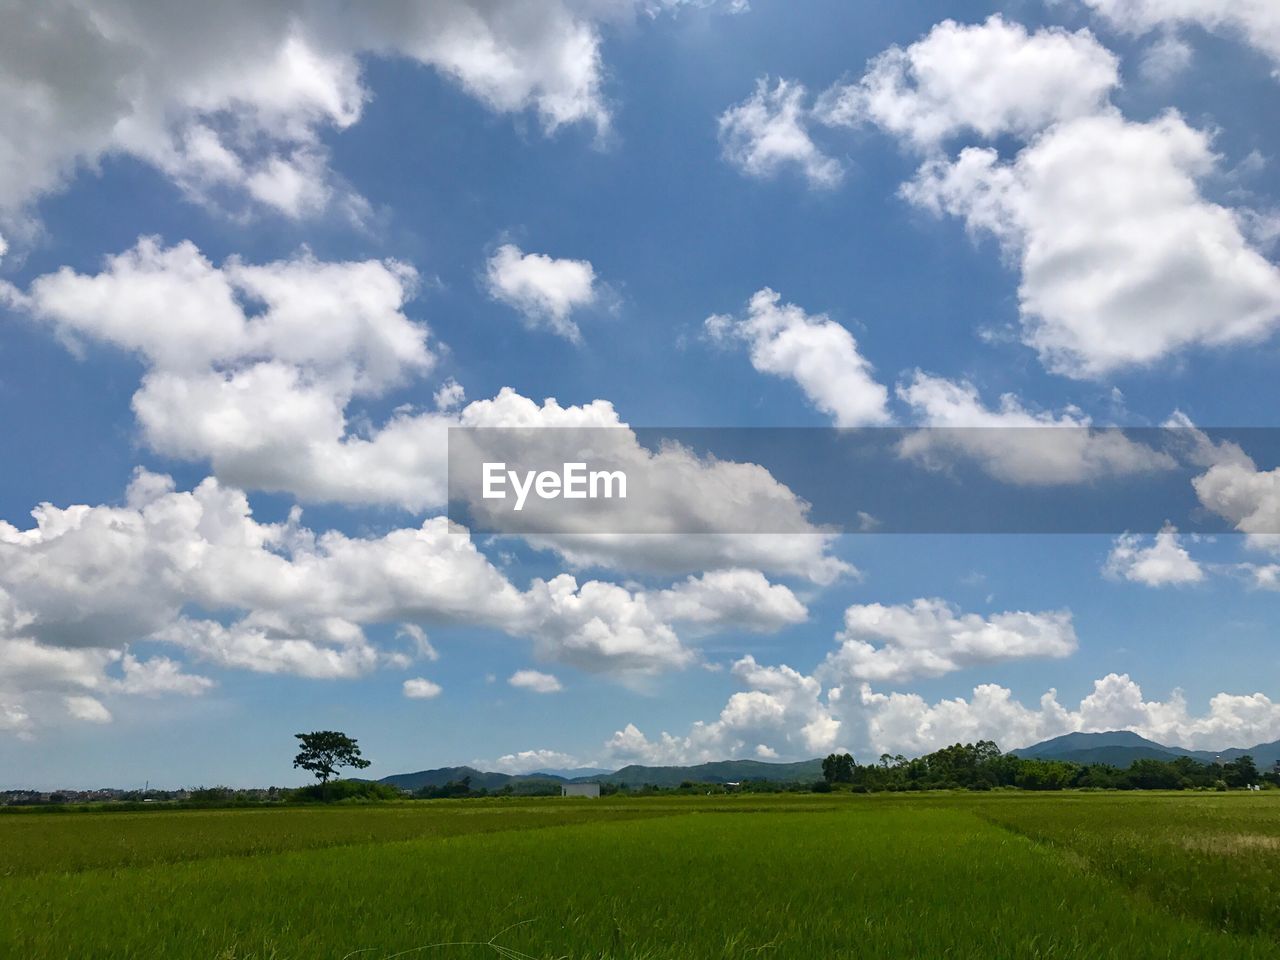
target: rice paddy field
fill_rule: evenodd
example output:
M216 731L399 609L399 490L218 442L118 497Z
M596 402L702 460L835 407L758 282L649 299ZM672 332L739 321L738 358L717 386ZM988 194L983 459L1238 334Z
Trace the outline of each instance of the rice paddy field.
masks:
M350 807L0 815L0 958L202 958L206 960L450 958L1215 957L1280 957L1280 792L1217 794L1024 794L811 795L436 801Z

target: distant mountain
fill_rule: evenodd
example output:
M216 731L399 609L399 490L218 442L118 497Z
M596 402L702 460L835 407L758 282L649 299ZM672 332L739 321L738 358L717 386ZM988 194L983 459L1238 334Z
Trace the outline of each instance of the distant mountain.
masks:
M1162 745L1130 731L1111 731L1099 733L1072 733L1009 752L1019 756L1068 761L1084 764L1104 763L1124 769L1138 759L1153 759L1168 760L1181 756L1188 756L1202 763L1227 762L1247 754L1252 756L1260 769L1269 769L1280 760L1280 741L1260 744L1245 748L1231 748L1218 751L1199 751Z
M439 768L383 777L379 781L411 792L425 787L437 787L469 777L471 787L497 790L509 784L550 783L564 783L565 778L542 774L523 776L515 776L497 772L484 772L468 766Z
M654 767L635 765L628 766L602 777L579 779L597 779L601 782L633 785L676 786L685 781L708 783L740 782L744 780L765 780L779 782L810 781L822 778L821 760L816 759L792 763L773 763L751 760L738 760L711 762L693 766Z
M472 787L498 790L510 783L518 791L521 785L554 784L569 782L595 782L632 785L677 786L682 782L723 783L755 779L779 782L810 781L821 778L821 760L814 759L795 763L773 763L751 760L720 761L691 766L652 767L632 765L613 772L599 768L583 768L572 770L544 771L527 775L513 775L481 771L469 766L447 767L382 777L380 782L411 791L427 787L437 787L469 777Z
M1240 748L1230 748L1219 751L1188 751L1189 754L1202 762L1212 762L1216 759L1222 762L1228 762L1246 754L1252 756L1260 770L1269 770L1280 761L1280 740Z
M569 769L544 769L533 772L527 775L532 777L555 778L570 780L586 778L598 778L613 772L611 768L581 767Z

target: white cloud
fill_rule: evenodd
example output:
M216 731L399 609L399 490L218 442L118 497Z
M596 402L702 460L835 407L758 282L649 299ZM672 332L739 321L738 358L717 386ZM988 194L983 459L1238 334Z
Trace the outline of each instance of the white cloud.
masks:
M694 654L683 645L673 627L659 619L643 598L617 585L596 580L580 584L570 574L562 574L547 581L535 578L526 594L527 616L532 622L536 653L544 659L567 663L589 671L608 671L620 676L638 676L686 666L693 662Z
M1184 413L1176 411L1164 425L1181 441L1181 454L1188 464L1205 468L1204 473L1192 479L1192 485L1201 504L1210 511L1227 520L1240 532L1245 533L1247 544L1254 549L1280 551L1280 468L1265 471L1234 441L1213 439L1196 427Z
M1007 133L1027 137L1057 122L1094 113L1119 83L1117 58L1084 29L1073 33L1055 27L1029 34L1024 27L995 15L981 25L961 25L949 19L934 26L927 36L904 49L894 46L871 61L865 75L857 83L837 84L822 95L815 113L823 122L837 126L871 122L922 149L933 149L949 138L969 131L989 140Z
M14 617L4 615L7 610L11 612L13 605L7 593L0 589L0 732L8 732L25 739L33 736L40 722L66 714L66 697L107 692L115 682L106 675L106 668L119 656L118 652L99 649L70 649L41 643L28 637L15 635L16 631L25 627L26 616Z
M725 159L747 175L758 178L770 178L789 166L797 168L814 188L835 187L843 178L843 170L839 162L823 153L811 139L807 127L809 112L805 104L806 92L804 86L781 78L771 87L768 78L760 78L752 96L725 111L719 118L719 135Z
M380 655L358 625L338 618L302 619L295 620L271 611L254 611L228 626L217 621L182 618L152 634L153 638L187 649L195 657L227 667L269 674L288 674L313 679L350 679L369 672L379 665Z
M530 669L517 670L507 681L513 687L530 690L535 693L548 694L562 691L563 687L560 681L554 675Z
M664 733L656 740L651 740L632 723L615 733L604 746L604 755L618 763L670 764L697 763L734 757L786 755L806 757L828 753L837 748L841 725L821 698L821 683L786 666L770 667L759 665L750 655L734 663L732 676L749 689L732 694L716 721L695 723L685 737Z
M490 296L520 311L529 327L543 326L573 342L580 341L580 330L570 316L574 311L596 304L599 293L595 284L596 277L591 263L585 260L557 259L543 254L525 253L516 245L508 243L498 248L487 263L487 283Z
M1254 588L1280 591L1280 564L1241 564L1241 569L1250 579Z
M774 525L749 504L776 509L778 531L790 527L795 497L788 492L784 500L750 496L760 491L747 486L741 505L711 503L690 497L689 504L706 508L697 513L677 513L655 516L654 532L608 534L591 532L526 536L533 546L555 551L572 567L644 572L660 575L682 575L690 571L750 568L781 576L797 577L825 586L845 577L854 578L860 575L857 569L829 552L837 538L810 525L807 533L798 523L794 532L681 532L680 525L686 523L685 530L735 530L758 523L770 531ZM731 482L735 471L713 469L701 484L714 491L715 472Z
M405 680L403 684L403 693L406 698L413 699L433 699L441 694L443 687L425 678L419 677Z
M918 677L934 677L984 664L1035 657L1062 658L1073 654L1079 646L1069 611L1030 612L1014 611L989 615L964 614L943 600L920 598L907 605L888 606L877 603L849 606L844 615L844 629L835 637L841 646L828 656L820 672L830 678L883 682L899 682Z
M11 733L22 739L30 738L31 719L30 715L21 705L14 703L0 702L0 733Z
M998 409L986 408L972 383L953 381L916 371L911 381L898 385L897 396L911 407L927 428L905 434L899 445L900 454L920 461L929 466L944 466L957 456L972 459L990 476L1006 482L1025 485L1058 485L1174 468L1174 458L1129 439L1119 430L1093 431L1091 419L1072 406L1059 413L1028 410L1014 394L1002 394Z
M556 769L575 769L584 765L573 756L552 750L540 749L522 751L500 757L491 767L496 771L514 775L522 775Z
M497 396L462 406L462 387L445 383L436 397L436 411L395 410L381 425L363 425L358 406L432 370L435 360L427 329L404 314L416 274L398 262L324 263L308 255L261 266L230 259L216 268L190 242L167 248L145 237L132 251L110 259L96 276L63 271L36 278L26 292L0 286L0 295L68 341L91 339L140 353L149 366L132 404L146 442L159 453L209 464L222 482L247 489L290 493L302 500L397 506L417 513L446 503L448 427L610 427L614 450L627 469L646 474L648 494L641 510L629 501L616 504L645 535L611 533L609 524L591 510L579 511L566 535L538 540L575 564L675 573L723 567L751 567L828 582L851 569L828 554L831 537L818 532L806 519L807 506L759 466L700 458L675 445L654 452L642 447L607 400L563 407L552 397L539 404L505 387ZM549 448L583 439L571 431L546 431L538 440ZM477 500L472 509L493 509L492 501ZM733 503L721 495L726 488L736 490Z
M409 379L429 373L435 362L427 328L405 316L404 305L414 292L416 273L397 261L324 263L305 253L291 260L251 266L233 257L216 268L188 241L166 249L153 238L143 238L134 249L109 259L98 275L81 275L66 269L37 278L26 293L9 292L16 306L69 342L90 339L139 353L149 366L132 404L147 443L158 452L186 459L208 460L221 479L238 486L293 493L305 499L394 504L412 509L443 501L444 434L449 420L441 415L397 412L369 437L361 436L348 420L347 409L354 401L379 397Z
M69 715L78 720L96 724L103 724L110 723L113 719L109 710L98 700L89 696L69 696L65 698L65 707Z
M967 148L955 159L930 160L903 190L905 198L924 209L963 218L972 232L993 234L1021 269L1020 301L1024 340L1052 371L1075 377L1099 377L1126 366L1147 365L1192 346L1219 346L1262 341L1280 321L1280 272L1247 243L1238 214L1204 198L1196 185L1218 165L1208 135L1187 125L1175 111L1147 123L1129 122L1110 110L1055 125L1010 161L1001 161L994 149Z
M433 662L440 660L440 655L429 639L425 631L416 624L409 623L402 624L396 636L408 638L412 643L416 657Z
M1007 750L1073 731L1100 732L1127 728L1160 743L1192 749L1221 749L1231 746L1249 746L1280 737L1280 706L1261 692L1249 695L1217 694L1210 699L1207 714L1191 715L1181 691L1175 690L1167 701L1144 701L1141 688L1126 674L1110 674L1095 682L1093 691L1081 701L1077 710L1068 710L1058 703L1055 691L1046 692L1036 710L1014 701L1009 690L990 684L975 688L972 700L945 700L931 706L918 696L894 694L887 697L863 691L862 705L869 709L871 741L887 750L926 751L960 740L994 739Z
M373 537L307 530L297 508L281 523L258 523L244 493L208 478L189 493L176 491L170 478L140 471L121 506L39 506L28 530L0 521L0 702L29 712L28 695L202 693L212 683L165 656L142 660L125 650L138 640L170 644L191 659L236 669L328 679L356 677L381 667L403 668L439 656L422 626L468 625L529 640L537 657L626 680L691 665L698 657L679 634L683 628L696 635L729 629L775 629L803 619L806 611L790 591L752 570L731 569L681 581L667 589L641 590L563 574L518 588L475 547L466 531L439 517ZM376 624L398 625L397 642L384 647L370 640L364 628Z
M449 378L438 388L433 397L437 410L444 412L452 410L462 405L465 400L465 391L462 385L453 378Z
M604 744L605 755L615 760L657 764L692 763L752 753L760 757L802 759L848 748L861 763L873 762L881 753L919 755L955 743L990 739L1007 751L1070 732L1099 732L1128 728L1160 743L1192 749L1221 749L1231 746L1247 746L1280 738L1280 705L1261 693L1242 695L1219 693L1211 698L1206 713L1191 715L1182 692L1175 689L1167 701L1145 701L1140 687L1127 675L1107 674L1073 710L1059 703L1056 691L1048 690L1033 707L1017 701L1009 689L990 683L976 686L970 698L945 699L932 703L916 693L879 693L867 683L830 688L824 697L817 681L786 667L761 667L748 657L735 666L734 676L750 689L733 695L716 721L694 723L685 737L664 733L652 740L632 723L617 732Z
M1280 9L1270 0L1082 0L1118 28L1137 33L1186 25L1196 25L1208 30L1238 37L1263 53L1280 66Z
M1228 520L1241 532L1248 534L1252 546L1273 549L1280 544L1280 468L1267 471L1259 469L1251 458L1240 453L1213 463L1205 473L1191 480L1198 498L1205 507Z
M370 95L361 78L364 57L401 57L433 68L495 112L535 112L548 132L567 124L587 123L603 134L609 127L609 110L601 90L603 73L599 19L630 17L638 7L630 1L590 7L564 0L435 0L429 4L387 3L358 8L291 1L267 5L238 0L217 7L190 5L161 18L140 0L52 0L38 5L10 4L0 45L0 201L12 214L109 156L126 155L153 165L196 200L218 203L252 198L292 217L317 211L336 191L321 138L356 124Z
M1147 82L1160 85L1170 84L1190 66L1194 56L1194 52L1191 46L1174 32L1166 32L1148 47L1143 53L1139 68L1140 74Z
M167 657L160 656L141 661L131 654L125 653L121 660L123 678L114 686L121 692L132 695L147 695L152 696L171 693L192 696L201 694L214 687L214 682L209 678L184 672L181 664Z
M908 201L929 211L963 218L972 233L994 235L1022 273L1019 294L1024 340L1052 371L1074 377L1100 377L1124 367L1150 365L1190 347L1258 342L1271 334L1280 320L1280 272L1250 244L1248 224L1258 218L1251 210L1231 210L1202 196L1198 185L1218 168L1209 133L1191 128L1175 111L1141 124L1125 120L1108 99L1118 84L1117 59L1087 31L1041 30L1033 34L996 16L976 27L944 22L906 50L894 47L875 59L859 83L838 85L821 98L817 114L833 125L871 121L932 156L901 192ZM1150 6L1119 0L1089 0L1127 22L1187 19L1198 0L1151 0ZM968 147L952 158L941 152L948 139L967 132L989 140L1008 133L1028 142L1012 159L1003 160L995 148ZM1185 53L1175 37L1153 52L1150 70L1167 73ZM1166 1L1165 17L1145 17Z
M814 406L841 427L888 424L887 389L873 378L873 368L859 352L856 341L846 328L822 314L810 315L797 305L781 303L781 295L766 287L752 295L744 320L717 314L705 320L705 328L713 340L739 339L748 344L753 367L760 372L794 379Z
M726 568L749 568L826 583L856 571L828 553L834 538L808 521L808 505L759 465L701 456L677 443L662 444L655 451L643 446L606 400L565 408L552 398L539 404L505 388L494 399L473 402L460 413L461 426L519 428L538 426L591 429L591 433L568 429L499 434L481 431L451 438L455 468L479 477L479 463L509 459L513 443L536 444L536 449L521 449L524 459L549 464L580 460L584 441L591 440L593 469L620 469L630 478L644 478L625 499L587 501L555 516L557 533L549 534L538 524L544 515L530 509L519 515L502 509L500 501L482 499L478 483L467 502L478 527L522 535L536 547L554 550L572 565L671 574Z
M645 595L651 607L660 618L695 631L700 628L710 630L740 629L755 632L772 632L808 620L808 610L787 586L772 583L758 570L726 569L707 572L666 589Z
M995 684L983 684L974 688L971 700L953 698L931 704L917 694L892 693L880 695L864 685L850 697L846 707L859 715L865 727L864 740L873 756L883 753L921 754L958 742L973 742L984 739L996 741L1002 749L1009 750L1068 732L1072 729L1071 716L1057 703L1053 690L1042 698L1038 709L1029 708L1014 700L1010 691Z
M1143 546L1145 538L1132 534L1125 534L1116 538L1103 569L1105 575L1115 579L1123 579L1153 587L1199 583L1205 579L1204 571L1180 543L1176 528L1167 524L1155 537L1150 546Z

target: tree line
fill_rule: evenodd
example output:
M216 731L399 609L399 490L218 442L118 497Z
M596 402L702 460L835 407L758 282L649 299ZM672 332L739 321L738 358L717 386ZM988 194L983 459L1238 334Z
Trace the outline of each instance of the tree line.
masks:
M1280 787L1280 773L1260 773L1252 756L1245 755L1225 763L1203 763L1185 755L1167 760L1152 758L1137 759L1126 769L1103 763L1083 764L1071 761L1024 757L1002 752L994 741L984 740L969 744L958 743L914 759L883 754L875 764L858 764L851 754L831 754L822 761L823 779L813 786L821 792L842 785L855 792L865 792L946 789L986 790L1011 787L1029 790L1056 790L1089 788L1131 790L1236 789L1269 783Z

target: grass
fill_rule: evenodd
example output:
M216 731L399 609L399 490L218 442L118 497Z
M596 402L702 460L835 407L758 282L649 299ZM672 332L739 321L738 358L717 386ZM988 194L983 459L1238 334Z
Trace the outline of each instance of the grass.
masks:
M1240 793L1224 795L1124 795L1101 798L1085 795L1019 797L1010 802L978 807L989 821L1085 859L1091 869L1153 899L1172 911L1198 918L1215 929L1266 936L1280 942L1280 805L1274 795Z
M1280 957L1276 880L1280 848L1251 838L1280 836L1280 795L937 795L916 796L811 796L440 802L321 810L203 811L1 818L0 956L250 960L514 957L567 958L1083 957Z

